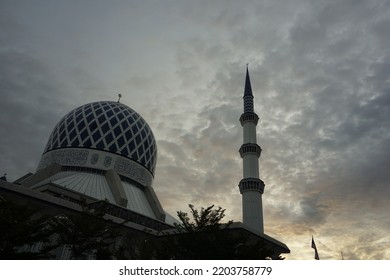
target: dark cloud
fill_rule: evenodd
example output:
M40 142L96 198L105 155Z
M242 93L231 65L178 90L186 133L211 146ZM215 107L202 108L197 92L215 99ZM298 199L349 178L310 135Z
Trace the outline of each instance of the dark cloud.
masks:
M166 205L170 205L169 201L175 196L176 203L172 203L171 212L179 210L186 210L187 204L191 203L203 208L214 204L226 208L228 213L237 212L237 208L240 203L239 191L237 186L240 178L240 172L234 172L240 168L240 163L237 159L239 145L232 146L230 142L238 142L237 125L232 126L229 118L225 118L225 114L230 111L237 113L234 108L223 105L215 108L206 108L196 116L201 121L185 133L181 131L180 135L171 135L171 141L159 141L158 178L158 187L156 184L156 190ZM235 193L236 203L231 202L231 193ZM238 122L238 114L234 114L236 119L233 124ZM173 180L169 174L175 174Z
M12 174L22 175L19 169L33 171L52 127L68 111L85 102L110 98L110 92L122 91L124 102L138 111L150 124L158 141L159 156L154 187L164 207L173 214L178 210L186 210L189 202L198 206L219 205L227 209L227 219L241 220L241 198L237 185L242 175L241 159L238 152L242 139L241 127L238 120L242 110L245 64L249 62L256 111L259 115L258 140L263 149L260 161L260 175L267 185L263 196L266 232L286 242L292 250L291 258L311 259L313 254L310 244L311 235L316 235L323 259L340 258L340 249L348 259L381 259L390 257L384 250L388 248L389 218L389 148L390 91L388 75L390 68L389 31L390 1L303 1L298 0L281 3L276 1L216 2L161 5L158 13L148 13L147 17L137 18L135 11L150 11L148 4L138 4L130 22L122 5L119 13L112 5L108 16L102 10L102 4L94 8L106 21L91 18L81 6L69 30L63 20L69 13L71 6L64 4L65 12L52 28L42 30L31 28L32 34L27 35L15 8L2 9L0 39L0 86L2 101L0 114L1 144L1 168ZM70 41L56 52L51 44L41 45L33 38L41 36L61 30L65 32L58 42ZM120 38L113 36L111 23L115 23ZM58 61L65 63L63 67L52 67ZM44 26L44 18L35 26ZM80 25L84 32L75 32ZM95 29L94 24L105 29Z
M1 163L1 168L3 172L7 172L12 180L26 173L35 171L36 165L51 129L64 111L65 96L61 89L60 83L52 76L47 68L39 61L21 52L16 52L8 51L6 52L0 52L0 87L2 99L1 101L0 120L1 137L0 144L2 152Z

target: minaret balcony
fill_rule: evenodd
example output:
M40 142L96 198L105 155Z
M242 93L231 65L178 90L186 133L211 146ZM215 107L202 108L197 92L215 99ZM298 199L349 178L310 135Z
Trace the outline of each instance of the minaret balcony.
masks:
M245 144L244 144L240 147L239 152L242 158L247 154L254 154L258 157L260 157L262 149L261 148L258 144L252 143L247 143Z
M241 115L240 120L242 126L247 122L251 122L255 123L256 126L258 123L259 118L257 114L253 112L246 112Z
M264 183L261 179L255 178L245 178L241 180L239 184L240 193L243 194L244 192L251 191L256 191L261 193L262 195L264 192L265 185Z

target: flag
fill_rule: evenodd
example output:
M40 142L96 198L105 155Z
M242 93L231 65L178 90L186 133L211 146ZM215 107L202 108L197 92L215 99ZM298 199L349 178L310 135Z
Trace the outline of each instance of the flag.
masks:
M319 256L316 245L314 241L314 239L312 235L311 249L312 247L315 251L314 259L315 258L317 260L319 260Z

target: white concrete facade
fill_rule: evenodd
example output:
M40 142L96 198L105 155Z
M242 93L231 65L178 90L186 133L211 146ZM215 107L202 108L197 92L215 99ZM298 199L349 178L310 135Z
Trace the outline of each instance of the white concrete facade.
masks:
M257 231L262 233L264 232L263 225L262 199L262 194L257 191L247 191L242 194L243 221L244 224L253 229Z

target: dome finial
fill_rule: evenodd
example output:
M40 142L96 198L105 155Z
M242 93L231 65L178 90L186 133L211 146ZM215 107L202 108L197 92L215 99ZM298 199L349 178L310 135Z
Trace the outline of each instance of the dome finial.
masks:
M119 92L118 97L118 101L116 102L120 103L120 100L122 96Z

